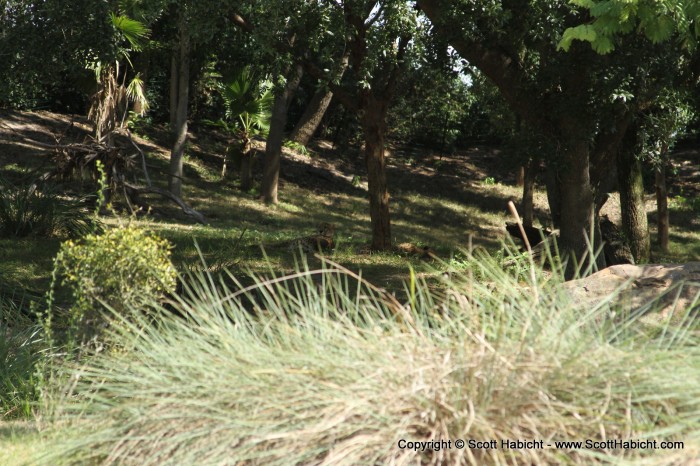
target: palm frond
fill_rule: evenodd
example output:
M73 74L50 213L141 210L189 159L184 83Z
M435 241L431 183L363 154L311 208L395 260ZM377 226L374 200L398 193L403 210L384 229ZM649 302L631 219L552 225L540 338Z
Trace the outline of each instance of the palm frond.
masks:
M149 28L143 23L133 19L125 15L117 15L114 13L110 14L111 21L114 26L124 37L130 44L134 50L140 50L143 45L143 41L149 36L150 32Z
M128 85L126 89L127 97L132 101L139 104L141 109L140 116L147 112L150 107L148 100L145 94L145 87L144 82L141 78L140 72L134 77Z
M231 81L222 85L220 90L226 106L226 118L230 121L239 121L245 133L260 132L265 132L269 131L271 112L274 96L272 90L272 83L268 80L261 80L259 76L252 71L250 67L245 67L235 74Z

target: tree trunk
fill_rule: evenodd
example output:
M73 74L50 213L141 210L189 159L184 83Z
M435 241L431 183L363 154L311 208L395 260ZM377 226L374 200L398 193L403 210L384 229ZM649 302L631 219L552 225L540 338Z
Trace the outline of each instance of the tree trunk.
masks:
M241 153L242 157L241 157L240 186L242 191L248 191L252 188L253 182L252 172L254 154L252 150L250 138L244 138Z
M297 63L293 65L290 75L282 93L278 94L275 98L273 106L269 133L266 143L263 177L261 188L261 197L265 203L278 204L278 184L279 180L281 152L283 143L284 131L287 120L287 111L290 102L299 85L303 72L302 65Z
M516 179L515 183L517 187L523 187L525 183L525 170L526 172L525 166L520 166L517 171L516 175Z
M649 262L650 250L650 242L647 217L645 206L641 161L636 158L637 140L637 134L636 125L628 130L622 148L618 151L617 160L617 168L621 210L622 227L636 264Z
M600 230L594 217L594 194L590 183L589 164L589 143L586 137L581 137L570 142L569 146L562 155L565 166L560 170L561 188L561 203L560 250L568 260L565 275L567 279L572 279L578 274L584 274L590 266L592 272L605 267L605 260L602 254L597 257L595 265L591 261L588 245L588 240L593 230L593 249L597 250L600 243Z
M333 95L332 91L322 88L316 92L307 106L301 118L290 135L290 139L306 147L316 132L329 105L332 99Z
M552 224L555 229L561 227L561 181L560 181L557 168L549 161L547 164L545 179L546 191Z
M178 91L177 100L176 123L174 128L175 140L170 159L169 184L169 189L171 193L178 197L182 197L183 158L187 139L188 121L189 80L190 48L190 40L188 28L184 14L182 12L179 25L180 35L180 45L178 65Z
M657 217L658 239L658 244L663 252L667 252L669 244L669 218L665 169L665 165L662 164L657 167L655 173L656 196L657 202Z
M290 139L303 145L306 146L317 131L333 97L333 93L325 86L318 89L307 106L302 116L290 136ZM341 66L334 77L332 81L339 82L349 65L349 53L346 53L341 60Z
M384 139L385 135L385 118L387 110L387 102L372 97L368 97L362 115L362 123L365 141L365 153L367 169L370 206L370 213L372 232L372 241L371 248L378 251L390 249L392 244L390 226L389 195L385 167Z
M175 47L172 52L171 61L170 77L169 102L169 120L171 128L173 132L177 122L178 90L179 86L178 79L179 70L178 63L178 57L179 49Z
M531 158L522 169L523 173L523 193L521 205L523 226L532 227L534 216L534 194L535 180L537 171L535 162Z

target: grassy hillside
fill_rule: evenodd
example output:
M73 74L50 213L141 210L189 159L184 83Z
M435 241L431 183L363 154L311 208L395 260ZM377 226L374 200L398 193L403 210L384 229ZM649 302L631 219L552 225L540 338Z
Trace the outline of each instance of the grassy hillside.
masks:
M170 202L152 194L141 198L151 208L133 214L119 197L100 219L108 226L135 224L168 239L175 268L189 275L189 287L171 301L123 310L107 318L103 338L76 364L26 317L0 323L0 445L0 464L271 464L691 464L700 461L698 335L696 314L675 316L673 325L613 313L604 305L584 310L558 293L561 271L530 270L526 260L505 269L500 261L507 202L521 197L506 153L496 147L471 147L448 154L396 144L389 150L388 167L394 243L430 247L433 259L402 251L370 253L367 188L360 149L319 141L304 152L285 148L278 206L261 204L256 191L241 192L232 166L227 177L221 177L226 138L205 128L195 128L186 153L184 200L208 219L199 225ZM85 139L88 130L81 120L49 113L6 112L0 115L0 185L23 184L52 168L50 145ZM61 239L0 239L0 310L29 309L28 300L43 304ZM676 169L671 176L671 250L653 255L658 262L700 261L700 205L695 200L700 183L697 151L684 148L675 159ZM683 441L684 449L631 451L609 449L473 450L411 451L396 447L400 438L417 441L436 439L521 439L566 440L628 438ZM169 153L167 131L161 127L140 128L134 139L144 149L153 184L164 189ZM323 260L309 255L300 259L289 242L313 233L322 221L336 224L336 249ZM94 180L63 180L64 197L95 191ZM539 188L534 198L538 222L548 226L546 195ZM71 306L71 294L65 289L53 297L59 309ZM613 219L619 218L619 203L614 195L603 210ZM653 239L655 235L653 194L647 195Z

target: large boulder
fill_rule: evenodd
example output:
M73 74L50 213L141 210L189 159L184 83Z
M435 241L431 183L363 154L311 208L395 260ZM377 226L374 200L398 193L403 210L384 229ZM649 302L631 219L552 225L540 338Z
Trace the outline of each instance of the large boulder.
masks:
M574 302L589 308L614 295L611 304L625 311L636 311L652 303L650 310L658 311L661 317L668 316L671 312L685 310L700 311L700 262L691 262L686 264L674 265L637 265L629 264L615 265L584 278L567 282L563 286Z

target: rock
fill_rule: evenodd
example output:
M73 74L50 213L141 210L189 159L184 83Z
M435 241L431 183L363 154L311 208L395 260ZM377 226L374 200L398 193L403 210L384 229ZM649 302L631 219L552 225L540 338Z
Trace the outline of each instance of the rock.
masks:
M676 311L685 310L694 305L693 311L700 311L700 262L690 262L685 264L671 265L635 265L631 264L615 265L584 278L567 282L563 285L563 289L571 296L572 301L588 308L594 306L614 293L619 292L610 303L615 306L619 306L625 311L635 311L650 303L657 301L651 308L658 311L662 317L668 316L674 309L674 302Z

